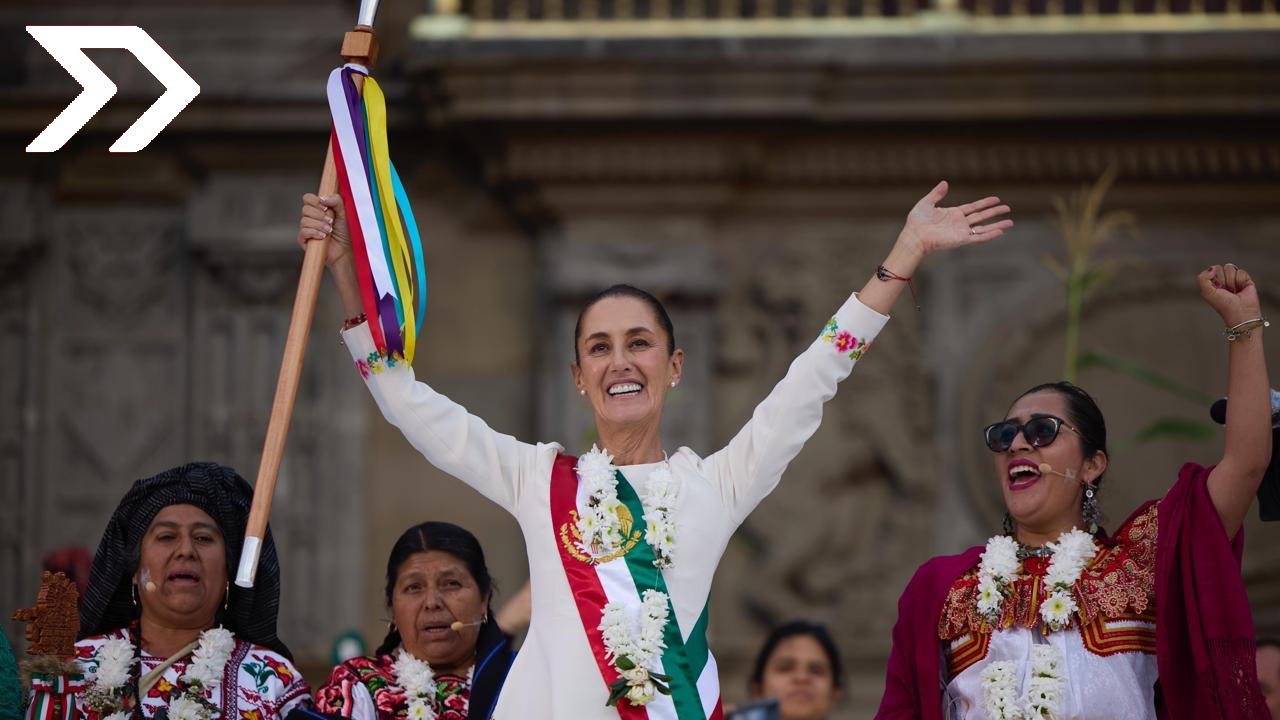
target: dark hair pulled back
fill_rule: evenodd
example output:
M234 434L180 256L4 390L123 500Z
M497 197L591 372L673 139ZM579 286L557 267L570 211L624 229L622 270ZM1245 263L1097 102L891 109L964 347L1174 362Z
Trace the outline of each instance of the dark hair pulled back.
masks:
M488 571L481 545L474 535L462 527L447 522L429 521L412 527L403 533L392 548L387 564L385 592L386 603L390 608L400 569L406 560L419 552L440 551L451 554L463 562L477 584L482 595L491 596L493 581ZM375 653L379 656L389 653L401 644L400 631L393 624Z
M653 295L643 290L627 284L616 284L599 292L588 300L578 316L574 333L574 346L575 360L580 360L578 343L581 336L583 318L588 310L602 300L612 297L626 297L642 301L650 308L667 336L667 350L669 355L674 353L676 345L673 324L667 312L661 302Z
M1021 394L1018 399L1038 392L1051 391L1063 396L1067 404L1067 420L1079 433L1085 460L1091 458L1099 452L1107 453L1105 421L1101 410L1091 395L1081 388L1067 381L1040 384ZM1103 478L1101 474L1094 482L1095 489L1100 489Z
M770 658L782 641L797 636L810 636L821 646L831 666L834 686L838 688L843 687L842 680L843 670L841 656L826 626L815 622L804 620L796 620L777 627L770 633L756 659L750 681L755 687L762 684L764 671Z

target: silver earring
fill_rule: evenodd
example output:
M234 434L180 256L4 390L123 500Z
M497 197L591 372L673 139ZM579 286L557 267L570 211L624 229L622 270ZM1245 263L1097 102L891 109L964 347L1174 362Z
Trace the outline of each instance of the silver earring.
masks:
M1093 487L1086 486L1082 503L1082 518L1084 522L1088 527L1090 533L1097 533L1101 514L1099 506L1095 497L1095 491Z
M585 389L579 389L579 393L581 396L585 396Z
M673 381L671 382L671 386L672 388L676 387L677 383L677 381Z

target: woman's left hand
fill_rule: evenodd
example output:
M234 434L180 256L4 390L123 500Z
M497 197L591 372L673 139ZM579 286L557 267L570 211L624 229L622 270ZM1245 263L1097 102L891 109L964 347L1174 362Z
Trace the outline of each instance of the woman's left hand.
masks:
M1248 273L1243 269L1231 263L1215 265L1201 272L1198 277L1202 297L1220 316L1228 328L1261 317L1260 302L1256 287Z
M989 222L1010 212L1010 207L1001 203L999 198L993 196L955 207L939 207L938 203L944 199L949 189L947 181L942 181L915 205L909 213L900 238L901 242L921 258L934 252L989 241L1002 235L1005 230L1013 226L1013 221L1008 219Z

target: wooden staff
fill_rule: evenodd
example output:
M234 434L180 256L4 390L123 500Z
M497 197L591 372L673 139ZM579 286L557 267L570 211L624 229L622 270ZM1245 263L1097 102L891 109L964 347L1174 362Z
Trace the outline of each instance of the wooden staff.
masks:
M289 427L292 416L300 374L324 269L328 238L307 242L299 284L294 304L255 488L253 501L235 582L239 587L253 587ZM363 0L356 27L345 34L341 55L348 62L370 67L376 59L377 41L372 28L379 0ZM332 195L340 191L331 140L327 150L319 186L319 195ZM356 74L352 78L358 93L362 88L364 76Z

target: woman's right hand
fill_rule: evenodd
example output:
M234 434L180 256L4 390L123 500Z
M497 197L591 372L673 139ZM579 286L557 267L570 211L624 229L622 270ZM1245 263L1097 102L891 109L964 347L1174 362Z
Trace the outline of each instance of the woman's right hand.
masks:
M303 195L303 204L298 235L299 245L305 249L308 242L329 237L325 262L331 269L338 265L352 260L352 245L341 196L337 195L320 196L310 193Z

